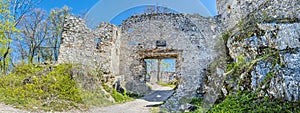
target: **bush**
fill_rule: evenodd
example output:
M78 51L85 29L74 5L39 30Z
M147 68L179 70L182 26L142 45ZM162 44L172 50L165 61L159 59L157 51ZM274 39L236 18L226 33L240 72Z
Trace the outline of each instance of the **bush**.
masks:
M116 103L121 103L126 102L134 99L130 97L127 95L127 93L125 89L123 94L119 93L116 89L112 88L111 88L107 85L104 83L102 83L103 88L108 92L109 92L114 99Z

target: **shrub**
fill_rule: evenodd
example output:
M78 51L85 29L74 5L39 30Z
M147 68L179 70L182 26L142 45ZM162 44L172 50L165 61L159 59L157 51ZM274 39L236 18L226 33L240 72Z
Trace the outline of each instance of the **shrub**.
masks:
M127 95L127 93L125 89L123 94L119 93L116 89L112 88L111 88L107 85L104 83L102 83L103 88L108 92L109 92L114 99L116 103L121 103L126 102L134 99L130 97Z

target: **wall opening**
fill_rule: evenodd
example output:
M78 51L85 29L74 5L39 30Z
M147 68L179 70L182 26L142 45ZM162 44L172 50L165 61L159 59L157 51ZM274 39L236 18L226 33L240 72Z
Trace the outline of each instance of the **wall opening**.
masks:
M154 83L161 82L165 82L167 83L175 79L176 65L176 58L148 58L143 60L146 62L146 69L147 73L145 78L147 82Z
M101 38L96 38L95 41L96 45L96 49L100 49L101 42Z
M227 10L229 14L231 10L231 6L229 5L228 4L227 9Z

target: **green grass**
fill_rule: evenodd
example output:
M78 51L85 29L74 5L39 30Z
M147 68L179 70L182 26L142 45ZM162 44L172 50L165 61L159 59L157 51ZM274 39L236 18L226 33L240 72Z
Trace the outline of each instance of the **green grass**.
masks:
M160 111L159 107L152 107L151 109L151 113L159 113Z
M177 87L177 85L173 84L160 81L156 83L159 85L169 87L173 88L173 89Z
M235 95L229 95L220 103L214 105L210 108L208 112L213 113L237 113L242 112L240 113L249 112L259 113L266 112L271 113L278 112L299 113L300 111L300 102L289 102L277 99L273 99L268 97L260 97L254 92L240 92ZM191 104L192 104L198 107L198 109L193 113L199 113L203 112L203 108L202 110L201 105L202 100L200 99L194 99Z
M102 89L90 90L85 90L79 86L79 85L73 77L72 70L77 67L70 64L62 64L55 66L39 66L27 64L17 66L9 75L2 75L0 78L0 102L4 102L5 104L9 104L17 107L18 108L23 108L32 111L65 111L76 108L77 109L85 109L89 106L103 106L111 104L101 90ZM78 73L77 76L81 76Z
M107 85L104 83L102 83L103 88L108 92L110 93L110 94L114 99L116 103L123 103L134 100L134 98L131 98L128 94L127 96L128 92L127 94L126 90L124 90L123 94L119 93L116 89L111 88Z

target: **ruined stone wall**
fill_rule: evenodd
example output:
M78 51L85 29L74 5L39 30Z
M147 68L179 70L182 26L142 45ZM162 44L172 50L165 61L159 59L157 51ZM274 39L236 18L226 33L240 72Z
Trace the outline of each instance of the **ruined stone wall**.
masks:
M300 24L299 20L300 16L300 0L217 0L218 16L209 18L205 18L198 15L180 14L154 14L134 16L124 21L120 27L105 23L103 23L95 30L91 30L86 27L83 20L75 17L67 17L62 38L64 39L60 49L58 63L81 63L93 67L101 67L99 64L108 69L106 73L120 74L123 78L125 87L130 91L141 94L146 94L149 90L145 83L146 64L142 59L149 58L177 58L176 70L180 79L179 85L174 94L164 105L168 109L174 111L183 110L189 107L187 103L194 97L202 93L208 94L208 100L214 101L208 104L213 104L221 93L216 93L220 90L226 95L230 89L226 89L224 85L236 88L255 90L259 87L264 87L268 95L286 99L290 101L295 101L299 100L300 73L300 37ZM221 55L225 55L222 38L225 39L225 43L227 47L227 56L233 60L231 63L238 63L242 56L245 62L256 62L246 68L244 72L239 72L239 79L246 80L244 84L229 83L227 78L233 77L231 72L224 74L225 69L218 64ZM268 86L261 86L263 80L271 75ZM208 74L207 68L214 68L215 77ZM166 42L165 46L157 46L157 41ZM203 86L204 82L210 83L218 87ZM98 49L96 39L100 38L101 42Z
M263 89L263 95L267 95L272 97L283 98L289 101L298 101L300 97L300 92L299 88L300 84L300 64L300 31L300 0L244 0L246 1L238 0L229 0L227 1L219 0L217 5L219 12L219 18L222 22L223 30L223 37L227 39L228 54L233 59L233 63L239 63L248 62L250 65L241 72L235 72L228 75L225 81L227 86L231 86L232 89L224 86L223 93L227 95L229 90L237 90L238 88L252 90ZM239 79L243 80L243 84L235 83L229 83L229 78L236 74L240 74L238 78Z
M119 57L120 49L119 51L120 44L120 40L117 27L111 24L105 23L101 23L94 31L86 27L84 20L73 16L70 16L65 19L64 30L62 37L62 41L60 49L60 55L59 53L58 63L72 63L77 64L77 63L85 65L91 67L91 69L102 68L105 73L115 75L119 74Z
M218 13L221 17L222 22L223 26L227 29L231 29L241 21L248 21L252 20L253 21L259 19L257 20L264 21L270 21L274 20L279 21L285 21L290 19L294 20L295 19L299 19L300 17L300 8L299 10L300 5L300 1L298 0L217 0L217 5Z
M239 39L239 36L232 36L228 41L228 47L230 52L230 56L237 62L242 62L237 60L240 56L244 58L245 62L250 62L254 60L261 59L252 67L252 71L248 72L251 79L249 84L245 85L244 87L255 90L261 87L266 87L268 94L278 98L284 98L290 101L298 101L300 97L300 92L299 88L300 84L300 39L300 23L277 24L275 23L264 23L258 25L258 29L261 30L262 34L255 34L251 36L245 38ZM270 81L270 85L262 85L265 80L267 76L271 76ZM269 56L262 60L261 58L265 56Z
M201 87L203 83L204 71L213 60L220 54L216 47L216 42L220 41L218 37L220 29L212 18L205 18L198 15L168 14L152 14L148 15L134 16L124 21L121 26L122 30L122 36L121 38L122 42L121 47L122 49L120 59L120 70L125 77L125 80L130 82L135 81L135 83L127 86L126 88L131 91L140 92L137 86L137 83L144 83L145 70L143 59L145 58L168 57L176 58L177 64L176 72L178 73L180 80L179 85L174 94L167 102L164 106L172 110L186 109L184 102L188 102L189 100L197 95L196 91ZM161 40L166 41L166 47L157 47L156 41Z
M199 15L173 14L150 14L148 15L144 15L134 16L124 21L119 28L113 25L105 23L101 23L99 27L94 30L89 29L85 26L85 22L81 19L71 16L67 18L64 27L64 31L62 35L63 41L61 45L58 63L80 63L95 68L102 68L107 69L105 73L114 74L118 74L122 76L123 84L128 91L140 94L144 94L150 91L145 82L146 70L146 64L143 59L150 58L176 58L176 72L178 77L180 78L179 85L175 93L164 106L171 110L185 109L188 106L183 102L189 102L190 99L198 95L197 91L203 91L203 78L205 75L205 70L212 61L217 58L220 54L224 54L220 49L219 45L223 43L219 36L221 29L216 21L216 18L205 18ZM166 46L159 46L157 41L165 42ZM96 43L101 39L100 43Z

